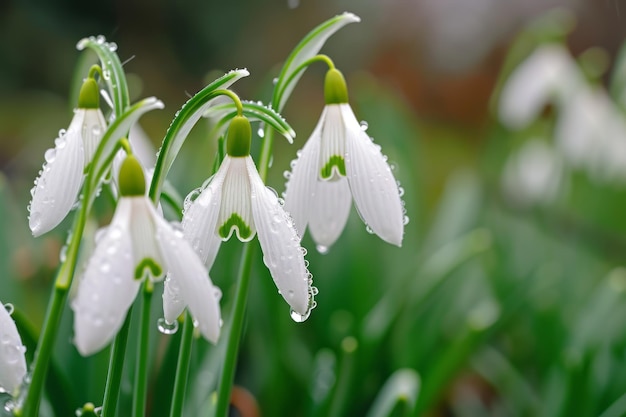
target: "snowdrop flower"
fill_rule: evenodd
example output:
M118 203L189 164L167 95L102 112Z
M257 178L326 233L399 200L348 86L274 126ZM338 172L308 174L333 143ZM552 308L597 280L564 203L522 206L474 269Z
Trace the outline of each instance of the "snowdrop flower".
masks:
M22 343L15 324L6 308L0 302L0 392L14 393L21 383L26 373L26 363L24 353L26 350Z
M370 230L388 243L401 246L404 226L406 222L400 189L387 162L380 149L361 127L348 103L347 88L342 74L337 69L330 69L326 75L325 88L326 105L316 128L292 165L293 169L288 178L285 195L285 208L293 218L297 229L302 236L308 226L320 252L324 252L336 241L346 224L353 196L359 214Z
M217 290L212 284L204 266L189 244L178 231L159 214L145 193L146 188L143 170L135 157L128 155L120 170L120 198L110 226L103 232L87 265L72 306L74 313L75 344L82 355L88 355L98 351L108 344L121 327L127 312L134 300L143 279L160 280L168 270L177 276L181 295L184 301L183 307L188 307L202 335L214 344L219 337L220 317Z
M84 171L91 159L106 128L106 123L103 115L99 107L99 92L97 83L94 78L90 77L85 80L82 86L79 97L78 107L74 112L74 116L67 131L61 130L58 137L55 141L55 148L46 150L45 157L45 162L39 176L35 181L35 185L31 190L32 199L29 206L29 226L34 236L39 236L51 230L59 224L67 215L76 201L82 184Z
M221 242L227 240L235 233L240 241L250 241L257 233L264 257L263 261L270 271L279 292L292 309L292 318L297 321L305 321L315 304L313 298L317 291L312 285L312 278L304 258L306 251L299 245L299 238L289 216L284 210L274 192L265 186L250 155L251 126L248 120L242 116L235 116L230 125L227 138L227 154L218 170L205 187L190 194L186 201L182 224L185 236L208 266L212 265ZM176 285L171 285L168 279L164 293L164 303L172 305L177 293ZM170 321L179 310L174 308L174 313L165 319ZM173 273L170 277L180 283L180 277Z
M502 90L499 103L499 116L503 123L511 129L521 129L537 118L540 113L547 104L551 103L560 107L568 104L577 90L584 85L584 78L568 51L559 45L546 45L537 49L521 64L512 72Z

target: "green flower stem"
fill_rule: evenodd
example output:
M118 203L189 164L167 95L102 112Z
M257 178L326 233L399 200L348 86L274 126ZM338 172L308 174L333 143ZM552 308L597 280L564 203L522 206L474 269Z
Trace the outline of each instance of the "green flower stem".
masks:
M18 409L14 410L14 415L20 417L39 417L39 407L41 395L49 362L52 354L54 344L65 302L67 295L67 288L55 286L51 299L49 303L40 340L35 353L33 370L30 385L27 391L23 410Z
M143 297L140 314L140 330L138 347L134 388L132 417L145 417L146 399L147 394L148 360L150 352L150 314L153 291L153 285L147 278L144 283L142 293Z
M300 76L302 72L308 68L312 64L316 62L322 62L326 63L329 69L335 69L335 65L331 58L326 55L322 54L318 54L308 59L303 62L297 67L291 73L284 84L282 89L278 92L277 96L281 96L284 92L287 87L295 78Z
M109 366L104 395L101 414L102 417L115 417L119 395L119 389L121 381L126 348L127 344L131 319L132 305L128 312L124 323L116 337L111 350Z
M170 417L178 417L182 416L186 388L190 363L194 328L192 318L188 312L187 312L184 319L178 359L172 401L170 411Z
M231 323L228 329L226 351L224 362L218 388L218 397L215 417L227 417L229 408L231 394L240 342L245 314L252 261L255 246L250 243L245 243L238 276L238 284L230 318Z

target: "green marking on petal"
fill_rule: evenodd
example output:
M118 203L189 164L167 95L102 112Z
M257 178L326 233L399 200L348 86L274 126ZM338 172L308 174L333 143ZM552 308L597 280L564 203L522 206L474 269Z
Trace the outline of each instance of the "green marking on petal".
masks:
M334 155L329 158L327 163L322 167L320 174L322 179L327 180L333 178L333 167L336 167L338 172L342 176L346 176L346 171L344 158L339 155Z
M160 265L150 258L145 258L140 261L136 268L134 276L138 281L144 277L146 272L154 277L159 277L162 275L163 271ZM144 271L147 269L149 271Z
M218 232L220 236L224 239L228 238L232 229L236 227L239 233L239 237L242 239L247 239L251 237L252 233L250 226L246 224L244 220L236 213L233 213L229 219L219 228Z

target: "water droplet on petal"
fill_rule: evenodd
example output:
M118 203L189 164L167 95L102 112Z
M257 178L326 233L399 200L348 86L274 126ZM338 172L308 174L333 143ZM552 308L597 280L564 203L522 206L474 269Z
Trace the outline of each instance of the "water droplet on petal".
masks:
M293 310L290 311L290 317L291 317L293 321L300 323L306 321L310 315L310 309L303 315Z
M264 123L261 123L257 131L257 133L260 138L264 138L265 134L266 133L264 131L265 127Z
M9 303L4 304L4 306L5 309L9 315L12 315L14 311L14 308L13 304Z
M103 44L106 40L106 38L102 35L98 35L96 38L96 42L99 44Z
M53 163L55 159L56 155L56 150L54 149L49 149L45 152L44 157L47 163Z
M169 323L164 319L166 318L159 318L157 322L158 330L163 334L169 335L174 334L177 332L178 328L178 322L176 321L172 322L174 323Z
M321 254L327 254L329 250L330 249L326 246L322 245L317 245L316 247L317 251Z
M108 46L109 46L109 50L112 52L113 52L117 51L118 47L116 43L114 42L110 42Z
M374 234L374 232L372 228L368 225L366 225L366 229L367 233L372 234Z
M408 216L404 216L403 219L403 225L407 225L408 224L410 220Z
M367 131L368 127L368 125L367 121L362 121L361 120L360 125L362 131Z

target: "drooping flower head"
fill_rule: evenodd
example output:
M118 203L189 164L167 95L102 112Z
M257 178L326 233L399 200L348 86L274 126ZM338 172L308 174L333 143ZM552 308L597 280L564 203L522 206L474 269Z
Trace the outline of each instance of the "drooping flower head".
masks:
M353 197L358 212L370 230L388 243L401 246L406 219L399 187L387 162L380 149L361 127L348 103L348 92L342 73L333 68L328 71L325 82L325 95L326 105L315 129L302 150L298 152L299 158L292 163L293 170L288 177L285 195L285 208L293 218L297 229L302 236L308 227L320 252L325 252L338 238L346 224Z
M317 290L312 285L312 277L308 270L304 256L306 251L299 245L299 238L290 218L281 205L276 194L264 184L250 155L251 130L249 121L244 116L237 116L232 120L227 137L227 154L216 173L204 187L192 193L197 195L195 200L187 199L182 223L185 236L208 266L212 265L221 243L229 239L234 233L240 241L250 241L257 234L263 253L263 259L270 272L279 292L292 309L292 318L297 321L305 320L315 305L314 296ZM176 295L176 288L179 278L172 273L171 280L167 280L164 295L164 300L166 307ZM172 317L178 312L175 308Z
M0 301L0 392L14 393L21 383L26 373L26 362L24 354L26 350L22 343L15 324L5 306Z
M103 232L89 261L72 304L74 315L75 344L81 354L88 355L98 351L108 344L121 327L127 312L134 300L141 284L147 278L154 281L162 279L167 271L177 276L181 294L184 301L182 308L188 307L202 335L214 344L219 337L220 321L218 291L213 285L202 262L183 236L181 231L176 229L159 214L145 193L146 189L143 170L135 157L129 155L121 165L119 177L120 197L110 226Z
M55 147L46 151L45 156L45 162L31 191L32 199L29 205L29 226L34 236L39 236L53 229L64 219L76 202L83 180L85 167L89 164L106 128L106 123L103 115L99 107L99 91L97 82L90 76L84 82L81 88L78 105L67 131L61 130L58 137L55 141Z

